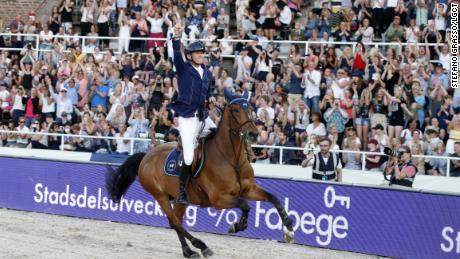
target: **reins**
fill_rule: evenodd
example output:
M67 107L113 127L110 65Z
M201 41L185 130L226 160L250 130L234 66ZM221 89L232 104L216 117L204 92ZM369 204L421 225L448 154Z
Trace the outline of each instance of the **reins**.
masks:
M216 144L217 149L228 163L233 166L234 169L237 173L239 175L241 167L240 166L239 160L242 152L242 145L244 144L243 139L247 136L247 132L242 131L246 126L247 124L252 122L249 118L247 121L240 125L239 124L239 129L235 129L229 128L229 134L238 137L240 140L240 144L239 144L237 149L235 149L235 144L232 138L230 138L230 142L232 146L232 150L234 155L235 155L235 162L233 163L226 157L223 151L222 151L217 143ZM238 123L238 122L233 112L233 111L230 110L232 117L233 120Z

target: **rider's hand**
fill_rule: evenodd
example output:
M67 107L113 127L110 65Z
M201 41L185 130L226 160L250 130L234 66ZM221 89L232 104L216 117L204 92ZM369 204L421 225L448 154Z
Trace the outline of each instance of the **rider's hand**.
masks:
M209 101L210 103L215 105L216 103L216 98L213 96L212 95L209 99Z
M180 23L177 23L174 27L174 36L176 37L180 37L182 33L183 29Z

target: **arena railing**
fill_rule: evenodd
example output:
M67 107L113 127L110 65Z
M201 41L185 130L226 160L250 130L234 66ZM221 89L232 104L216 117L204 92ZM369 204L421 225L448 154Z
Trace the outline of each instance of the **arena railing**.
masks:
M354 54L356 45L360 42L354 41L345 42L323 41L305 41L283 40L259 40L259 43L266 44L272 42L276 44L296 44L305 46L305 54L308 54L309 45L328 45L351 46ZM361 42L366 46L377 48L391 46L395 47L404 46L439 46L435 43L417 43L409 42L411 43L391 42ZM104 39L120 41L121 37L100 36L95 37L93 36L67 35L54 35L49 37L55 38L72 39L77 39L81 42L80 46L86 46L87 41L93 39L100 40ZM37 56L40 51L52 51L48 49L40 49L40 38L49 36L41 36L38 34L12 33L0 33L0 37L6 36L10 39L17 36L24 37L34 37L35 46L34 50ZM147 41L156 40L167 41L169 38L158 38L130 37L129 40L136 40ZM221 42L244 43L252 42L254 40L232 39L217 39ZM18 51L25 50L25 48L21 48L3 47L5 48L0 48L0 50L9 50ZM222 55L223 58L235 58L236 55ZM204 42L211 42L213 39L199 39ZM83 51L82 47L82 53L95 53L92 51ZM197 39L182 39L186 41L193 41ZM440 62L437 60L430 60L430 62ZM122 52L114 51L115 54L120 54ZM150 53L142 52L143 55L147 55ZM280 58L286 58L286 56L280 55ZM131 54L138 52L127 52ZM100 53L105 53L105 51L100 51Z
M30 136L29 139L34 135L49 136L54 136L61 137L61 141L60 150L64 151L65 138L86 138L95 139L126 140L130 140L130 154L133 154L134 150L134 141L152 142L154 139L156 143L164 143L164 141L158 138L133 138L115 137L99 136L56 133L35 132L23 133L16 131L4 130L0 130L0 134L4 133L9 134L26 134ZM310 148L294 147L277 146L263 145L258 145L254 144L250 147L256 148L279 149L279 164L283 164L283 150L308 151L318 151L315 149ZM331 152L336 153L344 153L361 154L361 161L362 171L366 171L365 164L367 154L368 155L378 155L382 157L383 153L377 152L362 151L340 150L331 150ZM460 157L433 156L429 155L412 155L412 157L428 159L443 159L447 160L446 171L446 176L450 176L450 164L451 160L460 160Z

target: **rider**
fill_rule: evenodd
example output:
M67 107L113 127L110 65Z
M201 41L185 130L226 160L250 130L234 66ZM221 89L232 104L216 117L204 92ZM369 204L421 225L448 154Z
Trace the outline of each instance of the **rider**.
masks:
M177 115L178 113L179 128L183 149L183 165L181 165L180 175L179 179L180 183L180 192L176 202L178 203L187 204L187 194L185 190L186 181L191 173L191 167L194 157L194 150L198 136L203 137L209 134L212 128L217 128L215 124L208 116L207 101L215 103L215 98L211 96L212 92L212 88L211 84L212 78L212 74L203 64L203 58L205 50L204 44L199 41L191 42L186 48L185 55L188 62L184 61L181 50L181 37L183 29L179 22L174 28L174 37L172 41L174 54L174 63L178 77L178 96L176 100L170 104L170 108L174 110Z

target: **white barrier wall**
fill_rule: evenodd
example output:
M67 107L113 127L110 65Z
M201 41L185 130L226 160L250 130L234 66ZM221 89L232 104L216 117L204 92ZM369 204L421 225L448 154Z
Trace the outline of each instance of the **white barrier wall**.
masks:
M32 149L10 148L0 147L0 156L54 160L80 162L90 162L91 153L81 152L60 151ZM264 164L252 163L255 175L260 177L277 178L281 178L297 180L311 180L312 171L312 167L303 168L300 166L286 165ZM460 178L436 176L417 175L414 184L413 189L425 191L447 193L460 194ZM343 169L343 183L359 185L387 186L381 172L376 172L356 170L351 170Z

